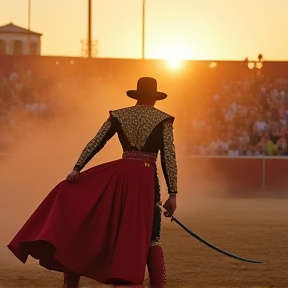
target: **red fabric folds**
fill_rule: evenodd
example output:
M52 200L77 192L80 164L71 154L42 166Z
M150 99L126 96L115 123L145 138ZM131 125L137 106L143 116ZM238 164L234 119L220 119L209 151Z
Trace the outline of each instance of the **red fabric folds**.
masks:
M73 183L62 181L50 192L9 244L8 247L18 259L25 263L29 255L39 260L39 264L48 269L63 272L67 270L73 271L81 275L103 283L112 283L121 280L135 284L142 284L144 276L152 229L154 208L154 176L155 170L154 161L124 158L93 167L81 173L79 178Z

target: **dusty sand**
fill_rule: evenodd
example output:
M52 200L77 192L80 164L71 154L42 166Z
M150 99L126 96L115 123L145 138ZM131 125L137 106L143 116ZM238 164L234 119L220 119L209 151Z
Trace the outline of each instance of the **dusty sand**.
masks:
M166 287L248 287L254 288L279 287L283 288L288 287L288 230L287 226L288 220L288 200L254 199L205 199L191 199L191 211L181 212L181 202L178 211L175 216L192 230L213 244L225 250L243 257L267 261L265 264L254 264L241 262L215 252L190 236L175 223L170 223L169 219L163 219L162 242L165 255L168 283ZM48 271L38 266L36 261L31 258L25 266L14 257L1 240L0 255L0 288L13 287L61 287L61 274L56 272ZM82 277L80 287L99 287L99 283Z

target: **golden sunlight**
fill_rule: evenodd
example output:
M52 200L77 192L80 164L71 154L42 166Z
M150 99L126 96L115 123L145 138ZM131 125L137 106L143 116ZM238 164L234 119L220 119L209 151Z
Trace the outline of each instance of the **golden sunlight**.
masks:
M181 65L181 60L179 59L167 59L168 63L168 66L173 69L179 68Z
M160 59L166 59L168 62L168 66L173 69L179 68L181 66L182 62L181 60L187 59L191 56L189 52L185 47L178 44L167 44L169 45L164 45L160 47L159 48L156 52L157 58Z

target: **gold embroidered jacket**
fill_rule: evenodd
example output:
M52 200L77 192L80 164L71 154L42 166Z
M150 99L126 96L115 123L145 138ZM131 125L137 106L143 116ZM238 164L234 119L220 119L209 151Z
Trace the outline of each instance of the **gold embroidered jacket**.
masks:
M86 164L102 149L109 139L117 133L124 152L125 151L136 150L151 153L158 153L160 150L161 162L162 168L168 189L168 193L177 193L177 168L174 143L173 127L174 117L171 116L151 106L141 105L136 105L134 106L112 111L110 111L110 117L102 126L94 138L86 145L73 169L81 171Z

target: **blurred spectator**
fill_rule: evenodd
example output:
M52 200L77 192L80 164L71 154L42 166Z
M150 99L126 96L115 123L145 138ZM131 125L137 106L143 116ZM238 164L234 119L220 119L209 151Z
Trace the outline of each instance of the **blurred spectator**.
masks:
M60 112L61 105L60 94L55 96L55 85L51 85L51 80L41 75L35 75L29 70L23 74L17 71L7 74L0 70L0 148L0 152L4 151L9 145L16 141L16 133L14 127L19 128L24 122L31 121L46 121L53 118L56 114ZM22 131L22 135L28 131Z
M288 79L263 79L255 84L254 79L249 80L235 81L223 80L221 87L217 90L209 89L204 90L199 87L192 87L193 95L190 99L190 105L185 107L188 112L184 113L189 116L189 123L187 130L193 137L187 139L185 144L186 150L181 152L182 154L197 155L260 156L260 155L273 156L284 156L288 155L287 145L288 137Z

